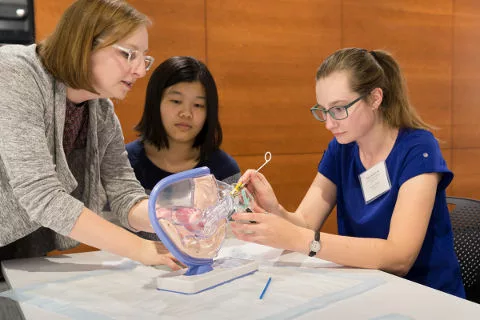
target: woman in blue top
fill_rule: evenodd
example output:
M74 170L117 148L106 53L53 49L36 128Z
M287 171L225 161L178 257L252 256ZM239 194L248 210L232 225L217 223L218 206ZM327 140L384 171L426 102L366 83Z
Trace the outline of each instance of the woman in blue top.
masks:
M207 66L195 58L186 56L175 56L164 61L153 72L148 84L144 112L140 121L136 128L140 135L140 139L127 144L128 157L138 180L147 191L151 191L158 181L174 173L203 166L209 167L211 172L217 179L230 183L236 182L240 176L239 166L233 158L219 148L222 141L222 131L218 116L218 96L216 84Z
M240 239L304 253L347 266L379 269L460 297L465 297L458 260L454 252L452 232L446 200L445 190L454 176L447 167L435 138L428 130L429 126L422 121L408 101L403 77L396 61L386 52L350 48L337 51L326 59L316 73L316 92L317 104L310 109L316 119L324 122L334 136L319 165L317 176L295 213L288 212L279 204L271 187L263 175L249 169L241 179L256 197L258 205L254 213L239 213L232 217L237 220L254 220L257 224L232 223L233 231ZM337 206L338 235L317 232L335 205ZM258 211L275 213L266 215Z

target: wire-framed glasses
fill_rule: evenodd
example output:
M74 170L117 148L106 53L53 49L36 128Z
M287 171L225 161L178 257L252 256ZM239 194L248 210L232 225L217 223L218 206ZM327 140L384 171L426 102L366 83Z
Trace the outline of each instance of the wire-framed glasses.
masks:
M310 108L312 114L318 121L325 122L327 119L327 112L334 120L342 120L348 118L348 108L352 107L356 103L365 97L367 95L362 95L353 101L344 106L335 106L328 109L323 108L316 104Z
M143 59L145 66L145 70L148 71L151 67L153 65L154 59L152 56L146 56L141 53L137 50L132 49L123 47L117 44L112 44L112 46L121 52L127 60L130 65L134 65L134 62L138 62L137 58L138 59L139 59L143 57Z

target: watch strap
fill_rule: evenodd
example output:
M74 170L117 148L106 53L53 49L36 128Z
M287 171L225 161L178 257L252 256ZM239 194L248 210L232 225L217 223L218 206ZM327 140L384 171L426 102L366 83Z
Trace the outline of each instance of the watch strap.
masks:
M320 231L318 230L316 230L314 236L314 241L319 242L320 238ZM315 256L316 255L318 251L310 251L308 255L311 257Z

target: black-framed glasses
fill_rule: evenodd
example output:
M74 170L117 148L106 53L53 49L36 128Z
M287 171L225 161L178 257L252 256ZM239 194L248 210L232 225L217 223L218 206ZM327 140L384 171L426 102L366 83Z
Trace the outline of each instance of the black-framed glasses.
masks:
M154 59L153 57L144 55L137 50L126 48L117 44L114 44L111 46L121 51L125 56L125 57L130 65L140 60L136 60L143 56L143 61L145 65L145 70L148 71L151 67L153 65Z
M326 109L321 107L317 104L310 108L311 113L318 121L325 122L327 119L327 112L334 120L342 120L348 118L348 108L352 107L356 103L365 97L367 95L362 95L353 101L344 106L337 106Z

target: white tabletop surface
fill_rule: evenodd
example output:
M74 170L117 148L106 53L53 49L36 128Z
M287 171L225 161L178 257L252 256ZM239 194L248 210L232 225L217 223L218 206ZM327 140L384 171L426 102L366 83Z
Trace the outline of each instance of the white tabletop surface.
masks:
M183 295L156 290L156 277L167 272L165 268L156 268L144 266L130 260L101 251L50 257L12 260L2 262L3 271L12 290L0 293L19 302L26 319L163 319L361 319L390 320L413 319L480 319L480 305L453 296L380 271L345 268L329 262L254 244L228 238L218 256L258 260L260 266L258 272L196 295ZM258 297L270 276L272 281L262 300Z

